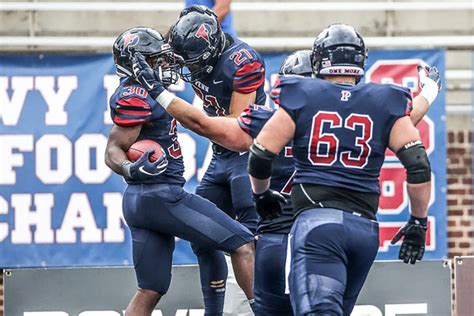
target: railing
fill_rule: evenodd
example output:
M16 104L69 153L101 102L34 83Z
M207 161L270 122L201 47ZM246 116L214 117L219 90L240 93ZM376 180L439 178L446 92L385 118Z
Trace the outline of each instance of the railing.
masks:
M468 1L438 2L430 1L423 2L328 2L324 3L314 2L236 2L232 3L232 11L349 11L407 11L428 10L432 11L473 10L472 2ZM151 10L172 11L180 11L183 7L183 2L2 2L0 5L0 10L7 11L147 11Z
M46 47L86 48L101 49L109 49L114 41L113 37L96 37L56 36L52 37L48 36L4 36L0 38L0 48L16 48L27 47L31 48ZM396 37L365 37L367 46L371 48L444 48L466 49L474 47L474 36L400 36ZM311 47L314 41L314 37L250 37L241 39L257 49L264 50L293 50L307 48Z

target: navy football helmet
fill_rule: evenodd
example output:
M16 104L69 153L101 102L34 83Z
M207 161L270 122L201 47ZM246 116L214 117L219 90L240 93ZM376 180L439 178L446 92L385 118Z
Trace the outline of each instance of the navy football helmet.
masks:
M364 76L364 68L367 56L367 52L364 41L361 35L351 26L343 24L332 24L321 32L316 39L314 43L311 57L313 70L316 76L320 77L326 75L348 75L360 77Z
M311 60L311 56L312 52L311 50L299 50L291 54L285 59L280 68L279 73L281 75L298 75L307 77L311 77L313 72Z
M162 82L166 85L176 83L178 79L178 70L179 66L170 46L165 41L162 35L157 31L147 27L135 27L125 31L117 37L113 45L113 53L116 70L117 75L121 77L134 77L131 59L133 53L138 52L142 54L150 66L159 72Z
M195 5L184 9L181 13L177 22L171 27L169 33L169 43L173 50L174 54L178 56L182 65L187 67L190 72L184 73L181 68L180 76L183 80L189 82L194 82L207 76L213 69L218 60L222 54L225 46L225 36L218 21L216 14L206 6Z

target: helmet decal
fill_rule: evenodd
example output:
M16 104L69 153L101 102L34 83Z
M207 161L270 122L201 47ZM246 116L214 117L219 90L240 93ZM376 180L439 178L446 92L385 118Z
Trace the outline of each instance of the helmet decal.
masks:
M125 50L131 55L133 52L129 49L132 47L136 46L139 42L139 38L138 34L134 33L135 34L130 33L125 35L124 34L123 40L124 44L123 45L122 54Z
M201 24L195 35L196 37L204 39L208 44L210 44L209 35L209 31L206 27L206 24L204 23L202 24Z

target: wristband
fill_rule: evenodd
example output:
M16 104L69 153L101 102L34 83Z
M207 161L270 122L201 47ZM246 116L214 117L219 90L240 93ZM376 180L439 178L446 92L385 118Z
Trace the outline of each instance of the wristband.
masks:
M429 79L424 83L421 93L419 94L424 97L430 105L431 105L438 95L439 89L438 85L433 80Z
M131 178L131 173L130 168L132 163L130 161L126 160L124 161L123 161L121 165L122 169L122 173L124 177L129 178Z
M418 224L418 222L421 226L426 227L427 227L428 222L427 221L427 217L423 218L416 217L412 215L410 217L410 221L411 221Z
M173 100L175 97L175 95L166 90L163 91L163 92L159 94L159 95L156 99L157 102L166 110L169 105Z

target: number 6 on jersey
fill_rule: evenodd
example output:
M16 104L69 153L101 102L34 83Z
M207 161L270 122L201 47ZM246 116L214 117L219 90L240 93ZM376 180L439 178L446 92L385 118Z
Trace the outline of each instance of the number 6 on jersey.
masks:
M363 168L367 165L367 158L370 154L371 150L369 143L372 138L373 128L373 121L368 115L352 113L344 121L337 112L320 111L313 117L308 156L309 161L314 165L325 166L332 166L338 159L345 167L358 169ZM336 135L337 130L332 133L323 131L325 126L329 126L330 129L339 129L342 134L341 128L352 130L355 134L355 142L352 148L341 152L339 146L339 139ZM357 126L361 126L361 135L357 135ZM347 131L343 133L347 136Z

